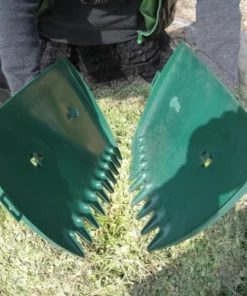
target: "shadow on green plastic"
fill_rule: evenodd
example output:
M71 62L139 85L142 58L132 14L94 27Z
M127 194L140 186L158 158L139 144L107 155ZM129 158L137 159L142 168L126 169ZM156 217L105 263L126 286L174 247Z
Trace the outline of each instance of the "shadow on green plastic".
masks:
M159 232L148 247L149 251L168 247L184 240L203 230L216 221L230 209L243 195L247 190L247 114L234 97L229 92L218 78L210 71L187 45L181 44L170 59L164 69L154 80L153 89L138 126L133 143L132 150L131 179L132 183L131 190L141 189L131 204L137 204L143 200L147 201L137 218L141 218L148 214L153 213L152 217L144 228L143 235L155 229L159 229ZM202 156L206 152L210 161L202 164ZM145 169L140 170L145 160ZM146 150L142 150L145 144Z
M181 165L175 176L166 182L161 186L150 191L141 189L137 195L134 203L138 203L142 200L146 200L146 203L137 216L138 220L149 214L153 212L153 215L144 228L142 234L147 234L157 228L160 230L148 247L148 251L152 251L168 247L183 241L204 230L209 226L214 223L230 210L243 196L247 191L247 114L240 106L235 113L230 111L224 113L221 118L214 118L204 125L195 130L192 135L188 144L186 163ZM201 167L201 154L196 152L198 147L206 147L208 150L212 149L212 163L207 167ZM225 138L223 143L219 133Z

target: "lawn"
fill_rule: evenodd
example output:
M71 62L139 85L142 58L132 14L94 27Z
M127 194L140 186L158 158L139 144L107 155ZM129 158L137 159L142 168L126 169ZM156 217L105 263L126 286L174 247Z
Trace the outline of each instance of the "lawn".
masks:
M142 237L139 232L146 221L136 221L135 216L141 206L132 208L131 203L133 195L128 192L128 182L131 142L139 119L149 94L149 86L141 81L133 82L123 82L95 89L94 93L106 117L119 144L123 157L122 167L111 205L106 206L107 216L96 216L102 227L98 230L90 229L94 239L93 246L88 246L83 243L87 255L85 259L80 259L59 250L43 240L22 223L16 223L0 205L0 296L7 296L111 296L238 296L247 296L247 198L243 198L227 215L206 231L183 243L165 250L155 252L150 254L145 250L151 236Z

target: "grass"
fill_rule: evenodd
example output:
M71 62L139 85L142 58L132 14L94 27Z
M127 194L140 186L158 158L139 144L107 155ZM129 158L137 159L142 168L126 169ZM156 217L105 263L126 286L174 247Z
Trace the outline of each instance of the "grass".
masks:
M0 207L0 296L6 296L99 296L211 296L247 296L247 199L243 198L240 203L218 222L206 231L183 243L171 248L149 254L145 249L151 237L141 237L140 231L144 223L136 220L135 216L138 211L138 207L132 208L130 203L133 196L128 193L128 172L130 160L130 150L132 138L149 93L148 86L139 81L130 84L126 82L94 90L95 96L100 99L99 102L119 143L124 158L116 191L112 196L112 204L106 207L107 213L106 217L97 217L101 224L101 228L96 231L92 231L94 238L93 246L84 246L88 256L82 260L57 249L44 241L21 223L16 223L2 207Z

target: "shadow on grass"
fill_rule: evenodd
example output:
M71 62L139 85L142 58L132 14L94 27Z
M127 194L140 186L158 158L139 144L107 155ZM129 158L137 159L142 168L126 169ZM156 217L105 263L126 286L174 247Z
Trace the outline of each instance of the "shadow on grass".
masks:
M221 210L227 203L232 201L236 202L238 198L234 199L239 193L243 196L245 192L243 187L247 179L247 116L243 109L239 108L236 112L227 111L219 118L214 118L204 125L196 129L191 136L188 146L186 163L180 167L175 176L162 185L152 193L152 198L148 198L142 210L143 216L153 213L152 217L144 228L147 234L158 226L159 231L155 238L150 245L150 249L159 249L173 244L197 233L211 223L216 221L222 214ZM205 236L198 237L180 246L180 253L176 254L174 247L169 249L163 250L169 259L169 264L156 273L151 274L148 278L141 279L132 286L129 292L131 296L147 295L152 296L198 295L213 296L247 295L247 263L246 250L247 226L246 209L242 208L237 212L232 211L207 231ZM210 152L212 163L208 169L200 166L200 155L205 151ZM172 163L176 162L176 155L168 154L172 170ZM162 173L169 176L169 172L164 168ZM153 138L156 130L152 130ZM148 139L153 143L153 139Z
M239 211L232 210L219 222L206 231L201 238L197 237L179 246L183 250L178 256L174 258L174 248L170 248L159 252L164 252L169 260L169 264L156 273L155 272L146 278L134 283L132 287L129 287L129 295L134 296L141 296L145 295L154 296L188 296L247 296L247 248L246 244L247 238L247 213L246 208ZM184 248L188 248L187 252Z

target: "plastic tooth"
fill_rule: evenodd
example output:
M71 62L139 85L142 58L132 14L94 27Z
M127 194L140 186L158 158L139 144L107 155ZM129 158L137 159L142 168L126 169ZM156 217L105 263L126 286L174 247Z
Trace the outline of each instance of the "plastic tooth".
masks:
M130 166L130 172L133 172L136 168L134 164L136 163L136 158L132 157L131 163Z
M96 196L95 192L91 190L87 190L85 195L86 195L88 205L90 203L96 202L98 201Z
M132 156L131 163L135 163L139 158L138 150L136 154L132 154Z
M106 177L105 172L101 170L96 170L96 173L95 174L97 179L104 180Z
M113 194L114 190L111 184L108 179L114 183L118 183L117 182L114 176L111 171L103 171L97 170L96 172L96 176L101 182L105 188L106 189Z
M92 239L83 222L82 223L82 219L81 217L77 215L73 215L74 229L77 232L81 235L84 240L85 238L85 241L90 242L88 243L92 242Z
M159 232L157 234L148 246L147 249L149 252L154 251L160 249L164 247L164 245L171 245L172 243L172 241L168 242L167 240L167 236L171 230L170 224L168 223L167 222L166 226L159 230Z
M140 168L145 169L147 168L148 164L148 162L144 161L140 164Z
M129 178L129 181L132 181L140 176L141 172L141 171L139 168L131 174Z
M148 252L152 252L151 251L157 250L157 239L159 243L160 239L161 239L160 231L151 242L151 244L150 242L147 248Z
M138 159L140 154L139 149L135 149L135 152L132 153L132 161Z
M143 178L138 178L140 179L137 179L133 182L129 188L129 192L132 192L136 190L143 185Z
M113 155L111 154L115 154L114 149L112 147L108 147L105 149L106 153Z
M137 158L138 154L138 150L137 152L136 150L131 153L132 159L131 157L131 162L133 162L133 160Z
M136 171L137 168L139 168L140 164L138 159L133 159L133 161L131 163L130 167L130 171L131 173Z
M131 176L137 172L135 171L144 171L144 170L146 171L148 166L148 162L144 162L140 163L131 163L130 170L130 172Z
M110 171L110 169L108 163L104 162L105 161L100 161L99 164L100 168L104 170L105 171Z
M102 187L102 190L97 190L97 193L103 201L104 201L108 204L110 204L110 200L108 196L103 189Z
M120 162L116 156L117 155L111 155L112 162L119 168L121 167L121 163Z
M117 147L112 148L114 149L115 154L119 160L122 160L123 159L119 148Z
M100 168L106 172L108 172L112 173L112 171L115 175L119 175L118 171L115 166L114 167L111 163L103 162L105 161L100 161L99 166L100 164Z
M140 146L138 150L139 150L139 154L140 153L146 152L146 146Z
M146 155L145 154L141 154L139 155L135 158L133 160L132 166L134 166L134 167L138 165L136 164L142 164L140 163L146 162Z
M116 167L114 167L116 166L112 164L114 163L109 163L108 165L110 169L115 175L119 175L119 173Z
M88 213L90 214L83 215L83 218L87 220L87 222L91 224L91 225L97 229L99 228L99 225L97 221L92 213Z
M90 204L99 214L104 215L105 215L105 212L103 208L97 199L96 201L94 201L90 202Z
M118 175L119 174L117 168L112 159L110 155L104 154L102 156L103 161L108 163L108 165L111 171L112 171L116 174Z
M146 141L143 139L140 140L136 142L137 148L137 149L141 149L139 148L142 147L146 145Z
M114 190L112 186L108 180L109 179L106 179L102 180L102 183L103 187L111 193L114 193Z
M136 132L135 137L135 142L140 143L144 141L144 137L139 135L141 134L139 133L137 134Z
M102 155L102 159L107 162L110 163L108 162L112 162L112 160L111 155L105 153Z
M101 190L103 189L102 185L100 181L95 181L95 179L92 183L93 190L94 188L96 191Z
M117 175L119 174L117 169L110 164L102 161L100 161L99 165L102 170L104 170L104 171L106 175L114 184L118 182L117 181L114 176L112 172L112 171L116 173L114 174Z
M134 139L131 146L131 150L133 154L134 153L136 149L136 144Z
M139 144L137 141L136 144L135 142L133 146L132 144L132 152L133 154L137 154L140 150L140 146L141 148L143 144Z
M139 162L141 162L145 161L146 155L145 154L141 154L139 160Z
M134 198L132 201L132 205L135 205L144 200L147 198L147 189L144 187L143 187Z
M88 243L91 244L93 240L92 239L92 238L89 233L86 229L87 228L82 227L84 228L80 227L77 227L75 230L78 235Z
M133 162L138 159L138 154L139 156L138 152L136 153L132 153L132 157L131 162Z
M139 138L135 133L135 135L134 139L133 144L138 144L139 142Z
M94 191L95 190L98 196L104 201L109 204L110 203L110 199L109 198L105 192L101 183L102 182L97 181L93 181L92 183L92 187Z
M117 147L109 147L105 149L106 153L110 154L110 155L115 157L119 163L119 160L122 160L122 157L120 151Z
M154 214L147 223L144 227L141 232L142 235L145 235L149 233L158 227L157 222L158 224L159 218L156 214Z
M134 167L133 164L133 159L130 164L129 171L130 175L131 175L136 172L137 169L138 171L138 168Z
M121 164L115 155L111 155L107 154L109 155L103 155L103 159L108 162L111 163L112 163L117 167L121 167Z
M137 215L136 217L137 219L141 219L148 215L149 214L153 211L153 208L154 204L152 199L148 199L146 203Z
M145 143L145 140L143 136L139 136L137 139L139 145Z
M77 240L76 235L75 237L75 233L74 231L70 231L70 234L68 239L70 247L69 245L69 248L67 250L74 253L74 254L83 258L85 257L85 254L81 246Z
M114 184L118 183L117 182L116 178L115 177L111 171L105 171L106 177Z

